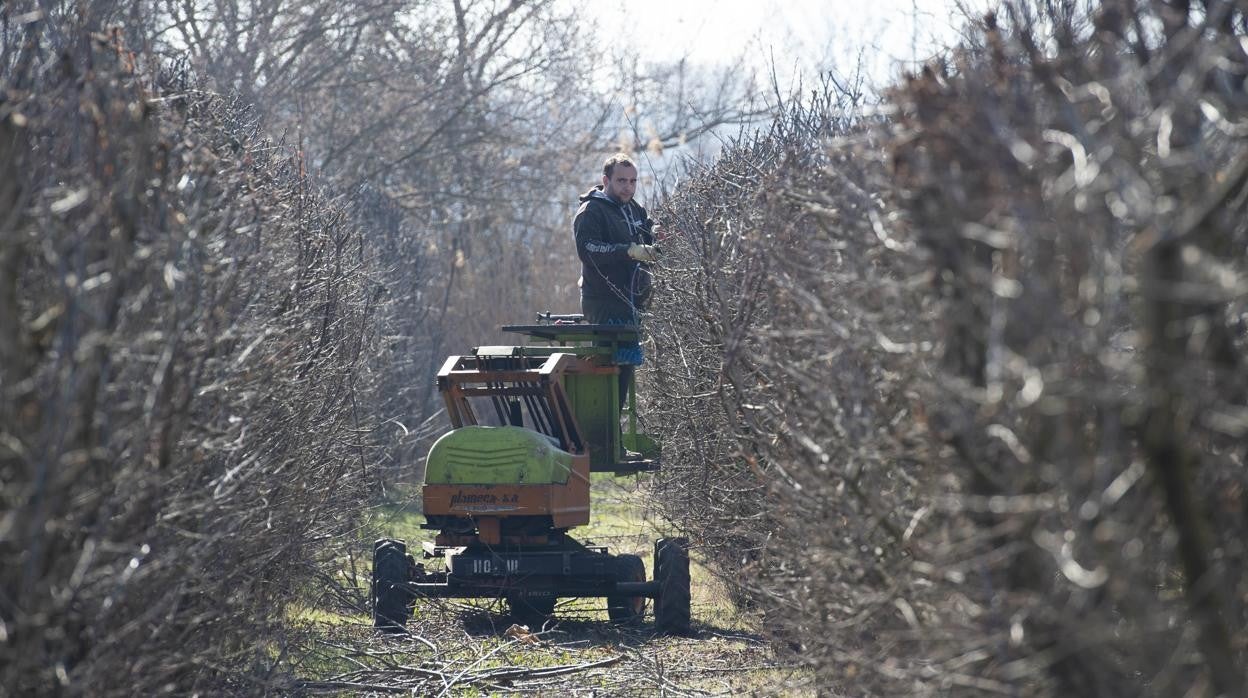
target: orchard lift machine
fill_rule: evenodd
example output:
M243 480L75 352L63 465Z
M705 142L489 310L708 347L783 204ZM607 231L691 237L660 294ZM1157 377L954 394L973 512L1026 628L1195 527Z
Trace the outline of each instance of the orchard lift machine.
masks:
M682 537L656 540L650 581L641 558L578 542L568 532L590 522L590 473L607 472L622 475L658 469L661 450L652 438L637 432L635 387L630 382L625 409L620 408L619 361L639 339L637 326L586 324L580 316L540 314L537 325L503 326L503 330L529 338L525 346L482 346L465 355L448 357L436 378L452 427L430 447L422 490L424 528L437 531L434 541L423 543L423 559L442 559L444 569L426 571L399 539L380 539L374 545L372 593L375 626L382 631L401 631L421 598L504 598L516 616L537 619L551 614L558 597L605 597L611 621L634 624L642 618L647 598L654 600L655 625L660 632L685 633L690 625L690 586L688 544ZM622 412L627 414L627 428L621 428Z

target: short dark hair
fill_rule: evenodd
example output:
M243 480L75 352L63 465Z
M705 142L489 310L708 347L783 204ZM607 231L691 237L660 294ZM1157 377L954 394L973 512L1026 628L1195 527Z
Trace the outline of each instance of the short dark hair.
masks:
M603 172L604 176L610 178L616 165L623 165L637 169L636 165L627 154L620 152L609 157L604 161Z

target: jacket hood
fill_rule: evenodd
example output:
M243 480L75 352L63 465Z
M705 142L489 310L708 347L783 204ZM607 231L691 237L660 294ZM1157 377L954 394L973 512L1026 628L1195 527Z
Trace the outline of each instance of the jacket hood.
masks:
M621 206L620 202L616 201L604 193L602 185L596 185L578 198L582 203L592 199L596 199L611 203L617 206Z

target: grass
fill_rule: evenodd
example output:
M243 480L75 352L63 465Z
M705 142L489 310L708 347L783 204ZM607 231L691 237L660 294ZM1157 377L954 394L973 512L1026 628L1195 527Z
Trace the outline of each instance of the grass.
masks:
M374 508L371 519L367 528L376 537L394 538L408 541L410 547L419 547L419 542L427 540L432 541L436 532L420 528L424 522L419 491L413 493L404 493L400 501L380 505Z

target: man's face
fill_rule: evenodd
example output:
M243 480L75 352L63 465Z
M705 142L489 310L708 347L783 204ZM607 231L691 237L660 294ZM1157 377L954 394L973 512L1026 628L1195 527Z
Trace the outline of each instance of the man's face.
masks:
M636 168L628 165L616 164L612 169L611 175L603 177L604 193L623 203L627 203L634 197L638 179L638 172Z

